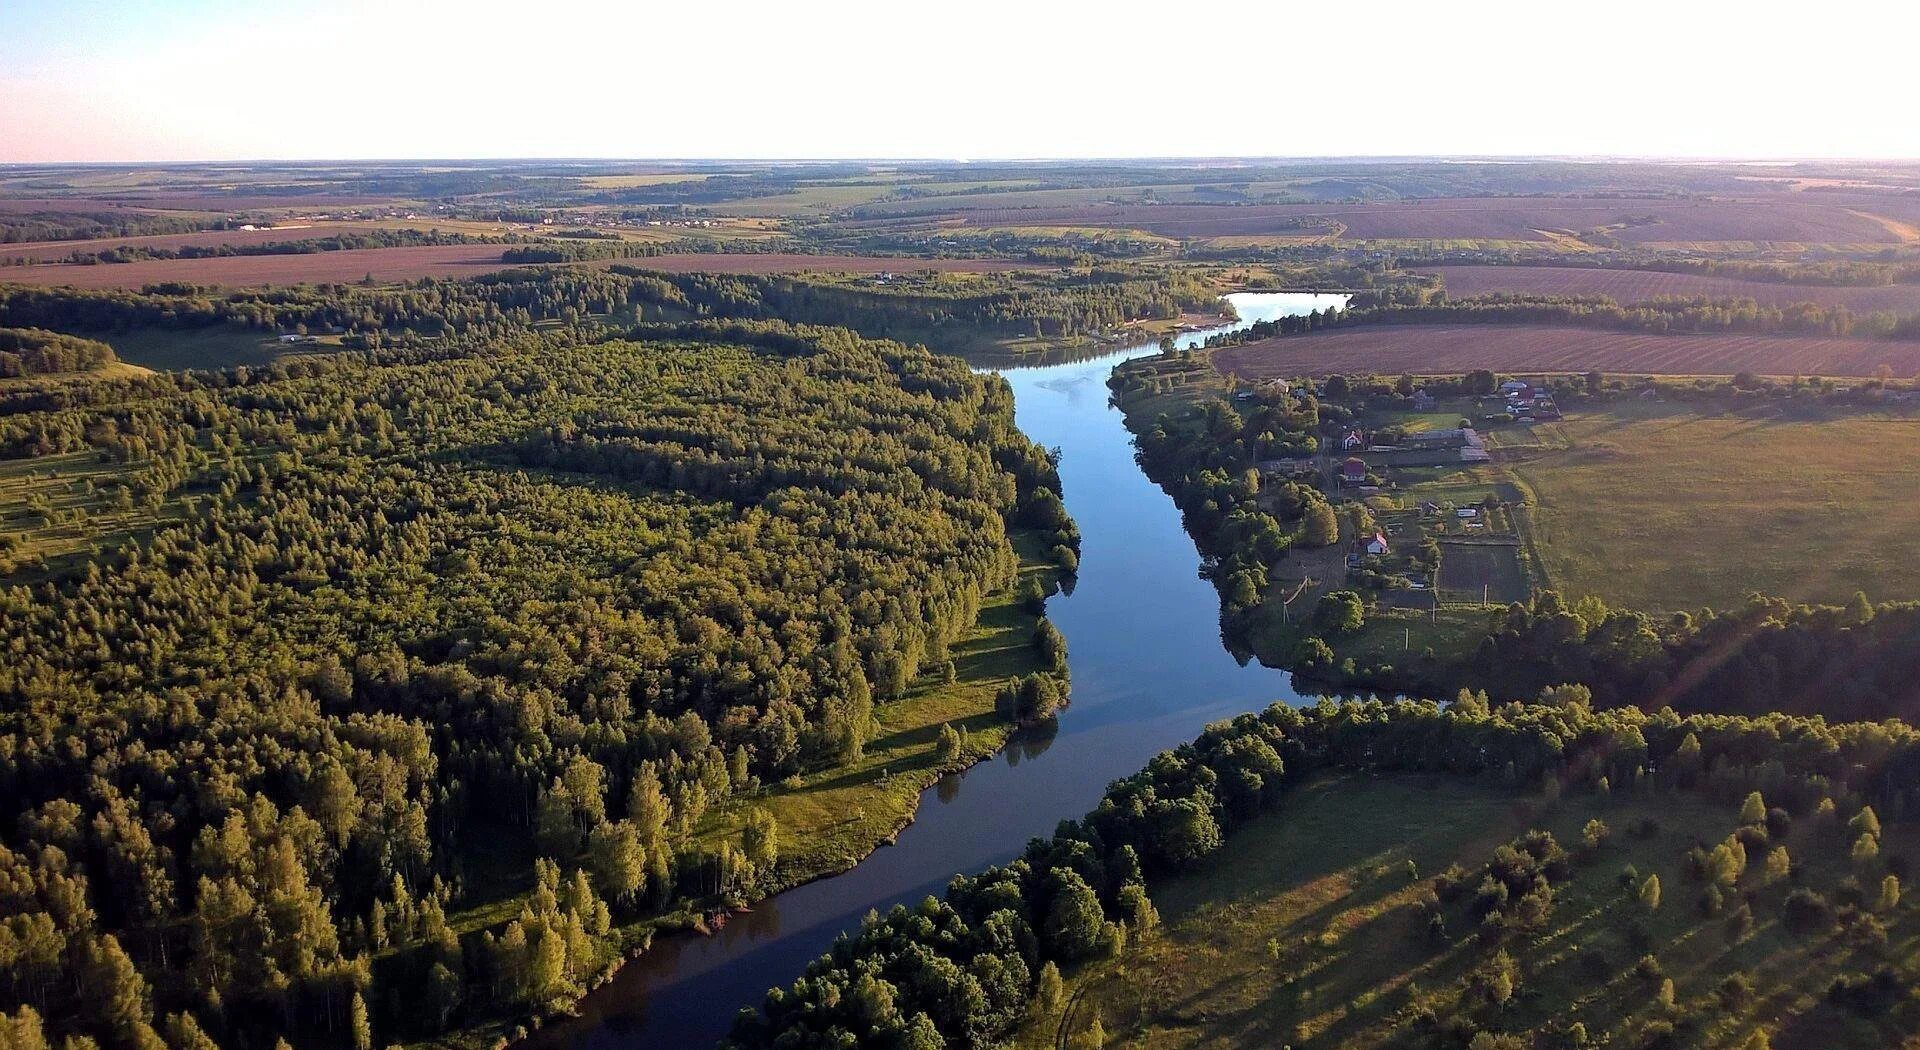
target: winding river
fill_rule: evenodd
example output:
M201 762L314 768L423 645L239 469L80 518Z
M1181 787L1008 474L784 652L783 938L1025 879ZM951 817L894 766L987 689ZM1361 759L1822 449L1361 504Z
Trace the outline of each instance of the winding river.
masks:
M1011 860L1028 841L1091 809L1111 781L1141 768L1154 754L1193 737L1205 723L1278 700L1299 701L1286 673L1236 661L1220 643L1216 591L1198 575L1198 556L1170 498L1139 470L1120 412L1109 406L1106 379L1117 364L1159 351L1146 343L1073 363L999 369L1015 389L1017 422L1031 439L1062 450L1061 471L1066 504L1083 533L1080 567L1074 591L1049 599L1048 614L1069 640L1073 699L1050 736L1017 738L999 757L937 782L922 795L916 820L898 839L846 873L795 888L761 903L711 937L665 937L582 1002L579 1016L549 1025L528 1041L529 1050L614 1050L711 1045L724 1035L740 1006L757 1006L770 986L788 984L843 931L855 927L866 912L940 893L953 874ZM1297 293L1230 294L1239 322L1182 337L1182 346L1261 320L1343 305L1346 296Z

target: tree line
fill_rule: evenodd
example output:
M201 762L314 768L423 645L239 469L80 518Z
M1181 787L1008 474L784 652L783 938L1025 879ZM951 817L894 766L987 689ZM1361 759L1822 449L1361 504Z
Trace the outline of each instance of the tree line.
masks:
M75 265L117 264L148 260L164 260L312 254L335 251L405 247L501 243L507 238L434 230L400 229L374 229L353 233L263 243L165 246L125 245L94 251L74 251L62 261ZM24 259L0 260L0 266L10 262L27 263Z

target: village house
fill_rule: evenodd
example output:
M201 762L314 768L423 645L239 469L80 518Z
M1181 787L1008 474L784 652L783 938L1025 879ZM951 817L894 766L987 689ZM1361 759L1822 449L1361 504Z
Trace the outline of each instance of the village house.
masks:
M1370 555L1380 556L1388 554L1390 549L1387 539L1382 533L1376 531L1374 535L1367 541L1364 548L1366 553Z
M1342 480L1349 484L1362 484L1366 481L1367 473L1367 464L1359 458L1348 458L1343 465L1341 473Z
M1356 429L1348 432L1342 440L1342 451L1351 451L1364 446L1366 442L1360 431Z
M1417 411L1432 411L1437 405L1437 399L1423 388L1415 390L1412 396L1412 407Z

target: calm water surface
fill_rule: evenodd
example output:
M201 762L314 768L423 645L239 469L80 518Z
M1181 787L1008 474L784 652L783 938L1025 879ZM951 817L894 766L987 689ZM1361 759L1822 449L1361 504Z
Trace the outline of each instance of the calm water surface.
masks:
M723 1036L740 1006L757 1006L770 986L788 984L842 932L857 926L865 912L939 893L954 874L1011 860L1029 840L1093 808L1109 782L1141 768L1154 754L1194 737L1205 723L1278 700L1299 701L1286 673L1236 661L1220 643L1217 593L1197 572L1200 560L1170 498L1140 472L1120 412L1108 406L1106 378L1123 361L1158 352L1144 344L1071 364L999 369L1015 389L1018 424L1033 441L1062 449L1061 471L1066 504L1082 531L1081 563L1074 591L1048 600L1048 614L1069 640L1073 700L1051 735L1018 740L997 758L944 779L922 794L917 819L898 839L846 873L793 889L761 903L712 937L666 936L581 1004L581 1016L548 1026L529 1041L534 1050L593 1050L709 1046ZM1183 337L1183 346L1250 322L1344 305L1345 296L1294 293L1243 293L1230 296L1241 322Z

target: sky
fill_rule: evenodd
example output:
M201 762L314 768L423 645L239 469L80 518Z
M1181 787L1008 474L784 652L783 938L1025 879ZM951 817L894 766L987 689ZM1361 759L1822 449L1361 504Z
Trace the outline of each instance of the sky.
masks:
M519 157L714 158L904 158L1499 155L1737 157L1920 157L1911 48L1920 35L1920 4L1839 0L1818 5L1664 0L1290 4L1280 0L1193 0L1180 4L979 0L958 4L821 0L468 0L452 4L393 0L0 0L0 162Z

